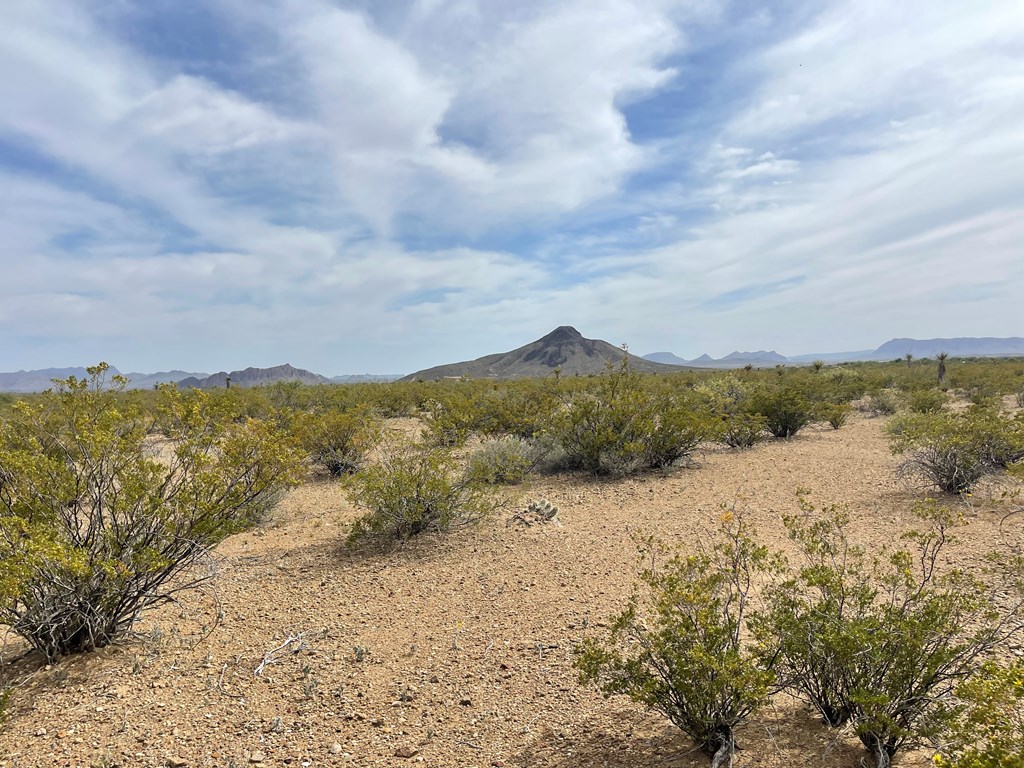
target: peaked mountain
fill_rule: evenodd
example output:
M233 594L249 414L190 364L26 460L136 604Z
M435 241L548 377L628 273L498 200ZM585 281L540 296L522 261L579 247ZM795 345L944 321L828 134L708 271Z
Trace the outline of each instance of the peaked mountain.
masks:
M267 368L257 368L253 367L229 373L223 371L201 379L194 377L190 377L178 382L178 387L204 389L227 386L227 380L230 376L231 385L244 388L268 385L280 382L297 381L306 384L331 384L330 379L306 370L295 368L289 364Z
M623 359L623 350L605 341L585 338L572 326L561 326L540 339L512 351L488 355L475 360L438 366L413 373L401 381L434 380L446 378L498 378L503 379L544 377L559 369L561 376L600 374L608 363L617 364ZM679 371L679 367L646 360L633 355L627 355L633 370L654 373Z

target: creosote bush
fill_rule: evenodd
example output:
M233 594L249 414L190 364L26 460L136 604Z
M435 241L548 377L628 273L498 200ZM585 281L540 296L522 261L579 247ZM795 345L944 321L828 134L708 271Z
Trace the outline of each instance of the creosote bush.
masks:
M468 474L490 485L513 485L523 482L534 464L530 442L512 435L485 442L469 459Z
M739 412L723 415L722 441L731 448L748 448L753 446L767 435L767 421L763 415L755 413Z
M788 438L796 434L814 418L814 409L812 404L803 393L793 387L779 386L761 389L752 399L752 408L764 417L769 432L777 438Z
M990 662L985 665L980 673L959 686L956 693L960 704L949 711L952 722L942 750L934 759L935 764L944 768L1017 768L1024 765L1024 661L1003 665Z
M900 468L900 474L921 476L947 493L959 494L969 492L977 481L985 475L1010 465L1024 457L1024 417L1008 418L993 408L973 407L962 413L909 414L896 418L888 427L893 453L906 456Z
M850 413L852 409L848 403L823 403L818 406L817 413L818 418L826 422L836 431L846 424Z
M770 668L745 647L743 638L754 578L777 565L767 549L755 543L744 525L729 513L723 518L723 537L712 546L702 548L690 556L677 554L660 563L655 550L651 565L640 574L640 583L624 611L610 620L610 633L606 639L587 638L576 651L581 683L597 686L606 696L621 694L658 711L686 733L711 758L713 766L732 765L736 728L767 701L773 679Z
M355 521L347 539L350 545L365 539L375 540L383 544L405 540L426 532L443 532L480 521L500 506L501 500L485 482L471 473L460 470L456 459L450 450L438 447L399 442L385 448L380 463L368 467L350 479L350 497L354 504L368 511Z
M911 390L906 396L906 403L909 410L916 413L937 413L941 412L948 401L948 395L940 389L933 388Z
M644 377L630 369L626 358L618 368L609 367L588 390L575 393L567 404L554 418L552 433L561 445L568 466L600 475L625 476L647 469L669 467L693 452L701 442L716 437L721 424L707 411L680 393L651 391L645 387Z
M275 502L280 492L299 477L302 454L292 440L271 424L252 420L229 422L209 417L207 396L197 391L186 395L166 387L159 396L168 438L165 450L158 456L137 403L121 393L128 381L118 376L106 382L106 364L89 368L89 379L56 380L54 389L29 404L19 404L0 427L0 596L0 620L48 659L105 646L126 634L144 610L203 579L198 574L176 579L227 535L253 526Z
M372 412L365 408L345 412L333 410L321 413L301 414L295 421L294 428L298 433L304 448L308 451L313 463L324 468L333 476L342 476L359 470L364 464L370 451L379 442L382 432L382 423Z
M878 768L886 768L901 749L939 737L952 721L944 705L959 685L979 671L985 656L1022 630L1020 600L1002 611L996 609L998 587L962 570L944 567L943 556L955 519L945 510L923 505L918 511L926 530L906 534L907 548L881 548L873 555L847 538L848 513L832 506L815 516L813 507L804 499L800 500L806 516L786 518L786 525L804 556L797 574L768 588L768 608L753 621L762 659L773 661L782 687L813 705L829 725L850 724Z

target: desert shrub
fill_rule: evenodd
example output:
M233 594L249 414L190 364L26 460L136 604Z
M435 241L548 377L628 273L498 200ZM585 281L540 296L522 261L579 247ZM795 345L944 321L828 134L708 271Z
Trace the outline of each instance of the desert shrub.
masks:
M747 448L751 447L764 438L767 430L767 421L761 414L744 412L723 415L722 430L722 441L731 448Z
M987 663L980 673L962 684L956 692L961 705L954 709L944 747L934 760L934 764L948 768L1010 768L1024 765L1024 662L1018 661L1012 664L1003 665Z
M458 393L447 393L443 400L431 400L424 405L425 441L437 447L461 447L476 428L480 419L480 413L470 398Z
M1016 403L1019 408L1024 408L1024 389L1020 389L1016 394Z
M777 438L789 438L813 420L813 405L800 391L791 387L781 386L773 388L764 388L752 397L752 409L764 417L769 432Z
M898 399L895 393L889 389L882 389L869 393L865 399L865 407L869 415L875 417L892 415L896 413L899 407Z
M114 376L107 390L105 363L89 369L90 379L63 379L33 405L20 404L0 428L0 559L5 565L0 581L0 620L48 659L105 646L126 634L143 610L194 584L201 577L175 580L225 536L256 524L300 470L301 451L272 424L250 420L239 422L210 419L206 394L195 392L185 395L166 387L161 394L169 440L159 457L147 435L149 429L131 400L121 395L127 380Z
M836 431L846 424L852 407L847 403L824 403L817 406L816 411L817 418L827 423Z
M296 418L294 428L300 437L303 446L308 452L314 464L324 468L334 477L354 473L363 466L369 453L381 437L382 426L379 419L368 409L362 408L347 412L333 411L309 414L302 414Z
M911 391L906 394L906 405L909 410L916 413L940 413L948 400L948 395L940 389L934 388L928 389L916 389Z
M773 559L765 548L755 544L743 524L731 522L723 539L688 556L676 554L662 564L654 563L640 574L640 582L624 610L609 621L610 633L606 639L587 638L576 651L580 682L597 686L605 696L623 694L665 715L711 757L713 766L732 764L735 728L767 701L773 678L770 670L746 648L743 640L753 579L772 568Z
M402 442L386 447L380 462L353 476L350 482L350 497L353 503L367 511L355 521L347 540L352 545L364 539L374 539L382 543L404 540L428 531L443 532L480 521L498 506L498 499L483 481L469 473L460 471L455 456L447 449Z
M509 382L495 389L480 405L480 429L485 435L494 436L507 434L525 439L532 439L548 428L555 413L561 405L556 386L551 382L524 381L520 382Z
M968 492L981 477L1024 457L1024 418L1009 419L990 408L975 408L963 413L914 414L899 417L889 425L893 453L907 456L899 469L901 475L915 475L923 477L944 491L957 494Z
M642 375L631 371L625 361L618 369L610 369L600 376L592 389L575 393L570 402L554 418L552 432L564 451L568 465L597 474L624 476L644 469L668 467L693 452L701 442L715 436L720 425L709 413L681 394L670 392L652 393L645 388Z
M794 576L767 589L767 609L753 621L763 657L774 661L781 686L810 703L830 725L850 724L878 768L886 768L901 749L939 735L949 722L945 707L957 685L978 671L986 654L1001 646L1022 627L1019 602L1001 612L995 608L998 587L960 569L940 567L953 520L946 511L924 506L918 511L928 530L907 534L908 548L881 547L873 557L846 536L847 512L833 506L814 519L810 505L802 501L805 517L786 518L786 526L802 552L803 564Z
M470 457L468 470L470 475L489 484L517 484L523 481L534 465L534 458L530 442L518 437L507 436L487 442Z

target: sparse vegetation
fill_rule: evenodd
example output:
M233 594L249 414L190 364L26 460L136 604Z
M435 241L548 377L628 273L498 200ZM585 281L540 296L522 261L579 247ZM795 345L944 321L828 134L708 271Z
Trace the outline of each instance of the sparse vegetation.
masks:
M839 507L828 507L815 516L809 503L802 499L805 516L786 518L786 524L805 560L795 576L769 589L769 609L754 621L764 660L774 660L781 686L811 703L831 726L850 723L877 768L887 768L898 751L940 734L951 724L948 710L943 707L958 685L976 673L987 655L1022 629L1020 600L1000 611L996 608L998 588L965 570L943 567L942 559L956 518L945 510L926 505L917 511L926 530L905 535L909 548L881 548L875 556L849 540L846 531L849 515Z
M468 473L486 483L494 485L512 485L520 483L526 478L534 463L530 444L524 439L510 435L487 442L470 457Z
M160 454L147 438L148 425L130 399L119 396L126 382L115 376L106 391L106 364L90 368L88 379L67 378L34 404L20 403L0 428L0 560L6 566L0 580L0 620L48 659L102 647L124 636L145 609L196 583L202 577L173 581L226 535L255 525L274 503L280 491L298 477L300 454L293 442L271 424L249 420L230 424L208 417L206 397L197 391L185 396L167 388L161 396L170 441Z
M805 426L813 420L814 413L812 404L803 393L792 387L781 386L770 388L763 388L752 397L752 408L764 418L769 432L777 438L786 439L795 435Z
M295 426L303 445L316 465L321 466L335 477L353 473L363 466L370 451L380 440L382 427L380 420L366 408L345 412L332 410L324 413L303 414L299 417Z
M732 765L736 728L767 701L772 681L770 666L747 649L743 640L753 581L758 575L771 570L774 563L767 549L756 544L745 526L727 512L722 540L689 556L676 554L659 564L656 551L653 564L640 574L640 584L624 611L610 620L610 633L606 639L588 639L579 647L576 661L581 683L595 685L607 696L621 694L664 714L710 757L712 766Z
M1024 418L1011 419L990 408L973 408L961 413L908 414L893 421L889 426L893 453L907 456L900 467L900 474L922 477L946 492L956 494L968 492L981 477L1024 458Z
M454 455L447 449L400 442L386 447L381 462L352 477L350 498L356 504L368 511L353 523L348 539L353 545L363 539L373 539L383 543L405 540L425 532L445 532L457 527L478 522L497 508L499 499L480 478L460 470Z
M669 467L694 451L701 442L714 437L720 428L718 422L706 411L680 393L670 392L651 392L645 387L642 375L630 370L625 359L618 369L606 371L589 390L575 392L555 420L552 432L564 451L569 466L602 475L625 476L645 469Z

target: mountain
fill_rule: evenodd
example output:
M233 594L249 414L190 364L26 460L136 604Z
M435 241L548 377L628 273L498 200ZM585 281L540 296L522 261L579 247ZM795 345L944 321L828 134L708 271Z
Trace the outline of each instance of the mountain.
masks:
M816 360L836 363L840 362L861 361L871 360L876 350L862 350L858 351L804 354L788 357L792 363L810 363Z
M52 388L52 379L64 379L74 376L78 378L88 378L88 373L84 367L69 367L67 368L52 368L4 373L0 373L0 391L23 393L40 392ZM188 377L205 377L209 374L183 371L171 371L151 374L141 373L120 374L129 379L128 389L149 389L158 384L175 382ZM108 379L120 373L115 367L110 367L107 374Z
M178 387L204 389L227 386L227 380L230 376L231 385L244 388L268 385L280 382L297 381L306 384L329 384L332 380L306 370L295 368L289 364L267 368L249 368L229 373L223 371L204 378L190 377L178 382Z
M330 382L339 384L386 382L395 381L402 378L403 374L349 374L347 375L340 375L331 377Z
M745 352L735 351L725 356L721 361L739 362L746 363L760 363L783 364L789 362L787 358L774 351L769 351L761 350L754 352Z
M895 338L883 344L875 350L871 359L878 360L888 360L900 358L909 353L919 358L932 357L943 351L951 357L1012 356L1024 356L1024 338L1019 337L999 338L985 337L981 338L959 337L957 338L939 338L924 340L905 338Z
M601 373L609 362L616 366L623 358L623 350L605 341L585 338L572 326L561 326L540 339L512 351L488 355L475 360L438 366L420 371L405 377L402 381L435 380L446 378L496 378L503 379L544 377L559 369L561 376L587 375ZM646 360L633 355L628 355L631 367L639 372L666 373L682 370L679 367Z
M726 369L743 367L748 364L760 368L769 368L779 364L785 364L789 362L787 358L773 351L762 351L753 352L743 352L735 351L720 359L715 359L704 353L696 359L687 361L671 353L664 352L645 355L643 359L655 362L702 368L715 368Z
M650 361L671 365L684 366L691 364L685 360L670 352L661 352L657 353L653 353L643 356L643 359Z
M159 372L151 374L141 373L129 373L123 375L130 380L127 389L150 389L160 384L175 383L187 378L201 379L206 377L210 374L175 370L164 372Z
M0 373L0 391L26 393L43 391L52 387L52 378L65 379L71 376L82 378L88 376L85 367L72 367L68 368L50 368L37 370ZM111 368L110 375L117 374L116 369Z

